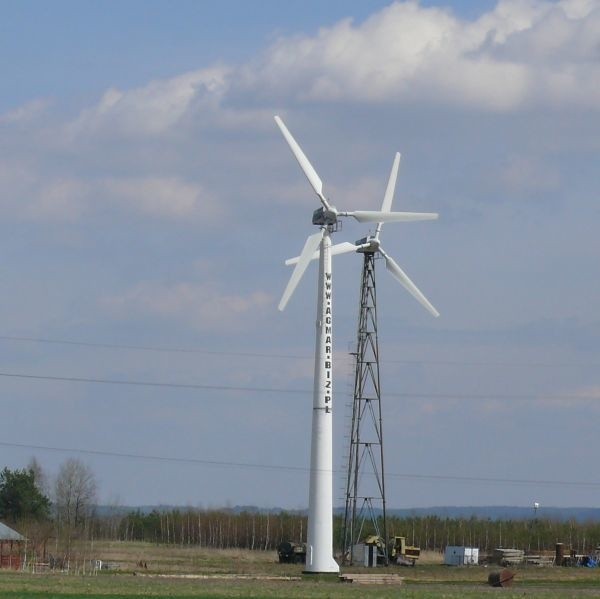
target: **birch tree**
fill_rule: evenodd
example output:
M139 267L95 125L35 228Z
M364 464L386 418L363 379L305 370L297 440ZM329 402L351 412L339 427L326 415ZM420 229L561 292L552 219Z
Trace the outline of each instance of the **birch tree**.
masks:
M96 499L97 483L91 468L78 459L69 458L61 466L55 482L55 504L57 520L60 527L70 531L82 529L91 516Z

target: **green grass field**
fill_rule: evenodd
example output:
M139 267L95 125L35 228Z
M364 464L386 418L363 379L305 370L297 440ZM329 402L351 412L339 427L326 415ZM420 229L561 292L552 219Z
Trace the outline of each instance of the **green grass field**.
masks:
M424 562L413 568L388 567L376 571L382 573L396 573L405 578L402 586L342 584L334 577L302 575L302 566L278 564L274 552L199 549L191 547L169 547L140 543L96 543L86 550L86 561L90 556L119 564L119 569L92 574L88 567L83 575L83 562L73 564L69 573L47 572L31 573L0 570L0 597L19 599L61 599L81 597L102 599L163 598L230 598L235 597L296 599L305 598L377 597L430 598L469 598L493 596L500 593L503 598L529 597L552 598L600 597L600 570L580 568L547 568L531 567L515 569L516 577L512 589L495 589L487 586L487 576L494 568L475 567L453 568L442 566L440 555L426 555ZM344 572L360 572L360 568L347 568Z

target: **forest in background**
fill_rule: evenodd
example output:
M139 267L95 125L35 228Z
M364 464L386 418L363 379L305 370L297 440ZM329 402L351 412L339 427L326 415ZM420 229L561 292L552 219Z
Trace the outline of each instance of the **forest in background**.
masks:
M34 459L25 470L4 469L0 473L0 519L28 538L29 551L35 554L35 559L44 559L49 554L62 561L68 560L88 542L96 540L121 541L141 541L158 544L223 549L275 550L283 541L306 542L307 521L305 512L248 508L212 509L167 507L163 508L130 509L119 506L96 506L97 485L93 472L81 461L71 458L63 463L53 481L49 480ZM538 517L530 511L528 516L517 518L494 518L475 515L443 516L436 514L395 515L391 509L387 521L387 537L404 536L408 542L424 550L441 551L448 545L473 546L487 553L498 547L522 549L529 553L553 550L558 541L580 554L589 553L600 544L600 518L580 518ZM343 516L339 511L334 516L334 539L339 553ZM361 539L373 533L372 523L366 520L362 530ZM485 508L445 508L458 510L481 509ZM505 512L511 508L495 508Z
M273 550L283 541L306 541L306 515L293 512L264 512L258 511L236 512L232 510L202 510L189 508L146 512L136 511L123 515L105 516L94 521L93 533L99 538L183 545L198 545L204 547ZM443 518L432 515L411 517L387 517L388 537L405 536L408 542L425 550L442 551L448 545L460 545L477 547L484 551L490 551L498 547L514 547L530 552L553 551L558 541L580 553L590 552L600 543L600 521L579 522L573 519L566 521L538 518L511 520L494 520L475 517L465 518ZM343 522L343 516L334 516L334 537L339 544ZM369 522L364 522L363 537L374 532Z

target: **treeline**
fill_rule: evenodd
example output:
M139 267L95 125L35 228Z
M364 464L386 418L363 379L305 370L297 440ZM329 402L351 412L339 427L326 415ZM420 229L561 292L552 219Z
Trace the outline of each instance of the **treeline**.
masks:
M52 549L54 555L69 560L77 543L96 539L148 542L162 544L226 549L275 550L282 541L306 541L307 517L299 512L278 512L184 509L124 512L116 508L109 512L95 509L97 482L91 469L79 460L69 458L60 467L55 477L48 477L34 458L27 469L17 470L4 469L0 471L0 520L14 527L25 536L36 554L45 555ZM497 547L514 547L532 553L553 550L557 541L583 555L600 544L600 521L581 522L574 519L568 521L546 518L499 520L478 517L454 518L429 515L406 517L387 517L387 537L405 536L408 543L426 550L441 551L448 545L471 546L490 551ZM337 515L334 519L334 538L340 553L343 518ZM360 538L373 534L374 530L366 521Z
M218 549L237 548L256 550L274 550L282 541L306 539L306 517L295 513L285 512L276 513L248 512L237 513L227 510L218 510L176 509L168 511L154 510L148 513L135 511L123 516L98 517L94 519L93 534L98 538L107 540L142 541L160 544L191 545Z
M477 518L442 518L435 516L410 518L388 518L388 536L406 536L408 542L424 549L442 551L448 545L477 547L484 551L490 551L498 547L522 549L529 553L554 550L556 543L560 542L580 553L584 553L593 549L600 543L600 521L580 522L575 520L563 521L547 519L496 520Z
M97 538L127 541L142 541L160 544L189 545L220 549L235 548L257 550L274 550L282 541L306 541L306 515L294 512L235 512L228 510L175 509L167 511L155 510L147 514L137 511L125 515L94 517L91 533ZM387 523L388 536L405 536L408 542L425 550L442 551L448 545L471 546L490 551L497 547L515 547L531 553L554 550L555 544L561 542L580 553L592 550L600 543L600 522L557 521L548 519L496 520L476 518L442 518L434 516L407 518L389 517ZM343 519L337 516L334 520L335 540L340 543ZM363 537L373 532L365 522Z

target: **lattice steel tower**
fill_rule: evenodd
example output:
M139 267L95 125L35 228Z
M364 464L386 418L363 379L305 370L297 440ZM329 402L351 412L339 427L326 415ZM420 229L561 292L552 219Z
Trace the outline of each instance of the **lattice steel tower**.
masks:
M372 246L358 250L364 253L361 289L358 332L355 356L355 369L353 403L346 489L345 512L343 531L343 541L344 561L352 563L354 559L353 545L363 541L366 534L374 534L382 538L384 542L382 547L385 563L388 564L384 465L378 342L375 273L375 257L378 250Z
M354 561L353 546L364 539L366 534L375 534L384 541L379 548L386 564L390 561L386 546L387 535L383 443L377 326L375 271L375 257L382 256L388 271L409 293L435 317L439 316L438 312L395 261L381 248L380 235L383 224L392 220L391 215L386 219L374 216L378 223L374 234L355 242L356 251L364 254L357 342L352 418L346 489L346 502L342 544L345 561ZM380 214L392 215L391 209L401 155L396 152ZM438 217L437 213L405 213L398 221L434 220ZM339 253L345 251L350 244L339 244L331 249ZM369 529L364 528L368 519Z

